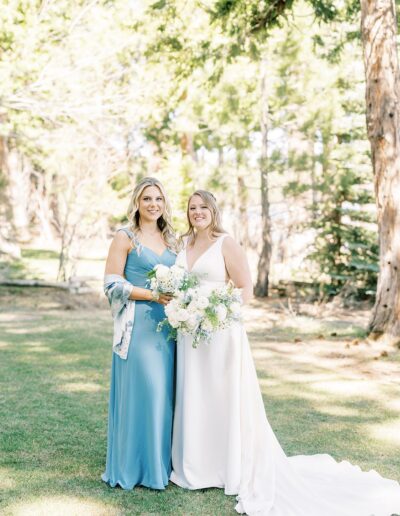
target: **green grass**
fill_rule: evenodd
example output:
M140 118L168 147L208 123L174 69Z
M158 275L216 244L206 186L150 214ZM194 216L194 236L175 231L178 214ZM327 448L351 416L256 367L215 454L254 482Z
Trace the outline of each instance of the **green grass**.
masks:
M32 279L52 281L56 281L59 267L59 253L55 251L46 249L32 249L28 248L21 250L21 258L5 259L0 257L0 277L4 277L10 279ZM93 257L89 258L81 257L74 262L75 267L74 271L74 275L78 276L91 277L100 284L102 280L104 271L104 257L95 258Z
M53 259L58 260L59 258L59 253L55 251L46 249L23 249L22 248L21 253L22 258L31 259L39 259L46 260Z
M0 513L5 514L110 514L117 515L146 514L225 515L234 514L235 498L224 496L222 490L212 489L189 492L171 485L161 492L140 488L129 491L109 488L99 479L105 464L108 391L111 354L111 320L108 311L46 309L20 307L16 296L16 308L10 305L0 313L0 452ZM311 343L292 344L296 328L295 322L288 323L285 341L285 323L269 331L259 317L259 327L249 330L269 420L287 454L330 452L336 459L348 459L366 469L374 468L384 475L400 480L400 435L397 431L400 418L398 388L394 382L353 377L329 354L336 342L326 342L329 349L312 347L311 341L321 330L320 324L310 325L310 331L303 330L304 320L300 319L297 334ZM335 330L342 338L362 334L362 328L332 321L321 323L328 335ZM398 356L384 360L383 365L399 366ZM355 356L352 371L360 365L359 358Z

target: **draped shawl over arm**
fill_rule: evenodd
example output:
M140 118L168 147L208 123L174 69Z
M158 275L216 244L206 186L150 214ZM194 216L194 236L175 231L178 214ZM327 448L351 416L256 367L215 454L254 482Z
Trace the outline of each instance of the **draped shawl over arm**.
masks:
M104 292L109 301L114 322L113 347L113 351L123 359L127 359L130 341L133 327L135 311L135 301L128 299L133 289L133 285L122 276L115 274L109 274L104 276Z

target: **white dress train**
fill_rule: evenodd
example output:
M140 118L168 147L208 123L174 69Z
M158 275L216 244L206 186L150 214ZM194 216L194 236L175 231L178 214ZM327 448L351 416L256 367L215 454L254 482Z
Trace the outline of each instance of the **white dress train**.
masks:
M400 486L398 482L384 478L374 471L365 472L346 461L338 463L327 454L286 457L267 419L247 336L244 327L237 323L228 329L216 333L209 345L201 344L194 350L191 337L178 335L177 356L177 385L173 433L171 481L186 489L198 489L212 487L224 488L226 494L237 495L236 511L251 516L390 516L396 512L400 514ZM221 248L223 235L195 262L192 270L200 277L201 285L211 289L225 282L226 270ZM188 268L185 249L179 253L177 262Z

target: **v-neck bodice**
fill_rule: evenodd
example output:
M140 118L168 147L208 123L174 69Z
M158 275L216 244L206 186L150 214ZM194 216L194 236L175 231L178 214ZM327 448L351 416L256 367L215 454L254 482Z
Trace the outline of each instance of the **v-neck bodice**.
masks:
M158 264L162 264L167 266L171 266L174 264L176 257L174 253L167 248L160 256L158 254L146 246L142 246L139 253L138 249L134 249L128 254L124 272L126 279L134 285L140 287L145 288L149 288L147 274Z
M178 255L176 263L182 266L187 270L198 276L201 286L217 286L225 283L227 275L224 258L222 252L222 244L226 235L221 235L218 239L199 256L194 262L190 271L188 266L186 246L182 249Z
M158 264L162 264L170 267L175 263L176 255L167 246L161 254L159 254L149 247L142 244L134 233L128 227L124 227L117 230L125 233L131 241L133 248L127 257L124 272L126 279L134 285L140 287L145 288L149 287L148 277L147 274Z

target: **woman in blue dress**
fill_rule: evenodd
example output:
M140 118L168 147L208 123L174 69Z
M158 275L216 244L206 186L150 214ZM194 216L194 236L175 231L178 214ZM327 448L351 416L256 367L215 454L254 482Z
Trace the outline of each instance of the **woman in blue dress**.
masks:
M171 227L169 203L163 187L157 179L145 178L135 187L128 210L129 227L117 231L111 244L105 268L105 289L110 301L114 318L114 336L109 407L106 469L102 476L103 480L113 487L118 485L124 489L131 489L137 485L163 490L168 483L171 470L171 442L174 384L174 367L175 343L167 339L167 331L157 332L157 325L165 317L164 308L171 298L166 295L155 296L148 287L147 274L156 264L173 265L176 257L176 241ZM113 303L117 299L118 309L113 311Z

